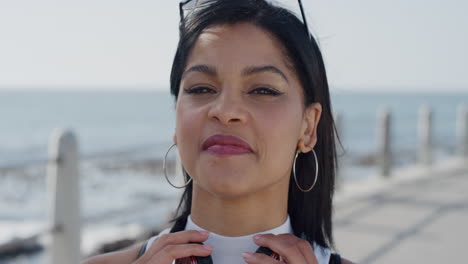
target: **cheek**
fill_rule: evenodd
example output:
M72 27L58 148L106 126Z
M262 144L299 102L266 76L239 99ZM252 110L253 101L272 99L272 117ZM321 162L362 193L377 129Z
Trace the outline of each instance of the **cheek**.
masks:
M259 126L258 129L261 129L265 135L269 137L274 137L269 140L279 140L277 141L270 141L270 144L274 142L281 145L287 144L291 145L292 141L296 142L300 131L301 120L302 116L300 107L298 107L294 104L290 102L286 104L281 104L281 107L275 106L276 107L265 108L257 118L256 118Z
M263 153L261 162L265 165L264 167L273 175L279 175L284 176L292 166L292 163L297 145L301 121L301 113L299 109L293 105L286 106L288 107L275 108L265 112L263 115L258 117L258 128L261 134L258 136L262 144L261 148Z
M191 135L198 132L201 129L203 120L202 119L206 116L205 112L205 108L195 105L188 100L182 99L177 103L176 110L176 133L180 134L180 136L187 135ZM194 138L192 135L190 142L195 142Z
M195 158L192 153L197 153L199 146L200 134L199 134L203 125L202 115L199 110L181 102L179 102L176 111L176 129L177 143L183 164L186 166L192 163Z

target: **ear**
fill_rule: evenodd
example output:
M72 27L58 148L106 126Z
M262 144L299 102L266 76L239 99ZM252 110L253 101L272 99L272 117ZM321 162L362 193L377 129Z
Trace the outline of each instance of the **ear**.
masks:
M301 152L306 153L312 150L315 145L317 141L317 129L320 119L322 111L322 107L320 103L317 102L312 104L307 107L304 114L301 128L301 132L297 147Z

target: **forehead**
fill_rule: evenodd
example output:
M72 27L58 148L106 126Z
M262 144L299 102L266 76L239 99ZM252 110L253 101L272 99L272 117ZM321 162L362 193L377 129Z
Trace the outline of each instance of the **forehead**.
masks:
M285 68L290 68L290 64L287 58L285 50L279 41L268 32L261 28L251 23L238 23L230 25L217 25L206 28L199 36L188 60L188 64L208 63L211 64L224 64L221 66L233 66L237 64L254 65L274 65Z

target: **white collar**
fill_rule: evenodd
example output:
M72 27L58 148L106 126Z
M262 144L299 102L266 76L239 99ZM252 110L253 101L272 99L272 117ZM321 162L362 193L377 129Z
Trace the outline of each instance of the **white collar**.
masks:
M272 229L256 233L243 236L233 237L224 236L211 232L208 239L203 243L214 247L212 254L213 263L243 263L242 252L254 252L260 247L253 242L253 236L257 234L268 233L277 234L288 233L292 233L289 215L285 222L281 225ZM204 229L195 224L190 215L187 221L186 230L204 230Z
M288 233L293 233L289 215L285 222L285 223L275 228L261 232L245 236L237 237L228 237L219 235L211 232L208 240L203 243L214 246L212 255L213 263L218 264L234 264L245 263L242 257L242 253L247 251L252 252L256 251L258 247L252 240L253 236L260 233L271 233L275 234ZM328 264L330 259L331 249L322 247L314 242L314 253L318 261L318 264ZM186 230L204 230L193 222L189 215L185 229ZM147 243L146 250L150 248L155 239L159 236L170 232L170 228L167 228L158 235L151 238Z

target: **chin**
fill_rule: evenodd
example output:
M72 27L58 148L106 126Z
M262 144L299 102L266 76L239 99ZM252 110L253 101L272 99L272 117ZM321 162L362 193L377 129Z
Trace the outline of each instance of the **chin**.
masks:
M221 197L231 198L243 196L248 194L254 191L252 188L253 182L249 181L247 175L244 174L242 177L235 175L223 174L225 175L209 175L204 179L200 179L197 184L206 191L216 196Z

